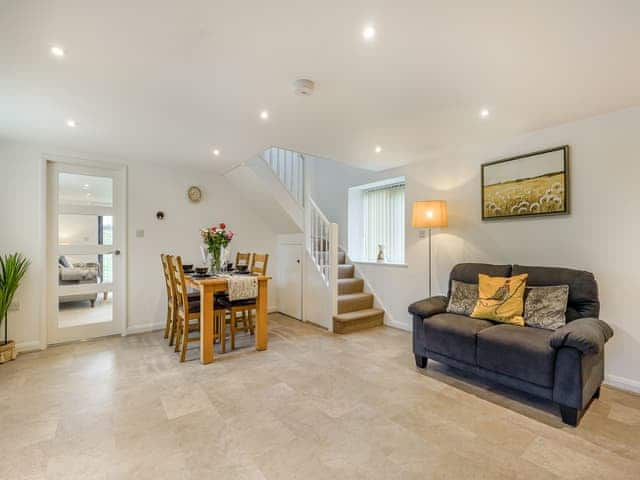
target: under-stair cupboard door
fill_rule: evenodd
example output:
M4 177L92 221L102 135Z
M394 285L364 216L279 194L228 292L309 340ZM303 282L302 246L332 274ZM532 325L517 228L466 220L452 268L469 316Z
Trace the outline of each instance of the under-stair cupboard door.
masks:
M284 314L297 319L302 319L302 262L303 248L301 244L280 243L278 247L278 273L276 278L276 282L278 293L279 311Z

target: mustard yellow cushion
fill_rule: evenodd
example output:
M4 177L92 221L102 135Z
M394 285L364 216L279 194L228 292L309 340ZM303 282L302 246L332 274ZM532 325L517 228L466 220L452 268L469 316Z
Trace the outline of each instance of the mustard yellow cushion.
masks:
M524 311L524 295L528 274L524 274L510 277L492 277L483 274L479 274L479 293L478 300L470 317L492 320L499 322L517 325L524 326L523 309Z

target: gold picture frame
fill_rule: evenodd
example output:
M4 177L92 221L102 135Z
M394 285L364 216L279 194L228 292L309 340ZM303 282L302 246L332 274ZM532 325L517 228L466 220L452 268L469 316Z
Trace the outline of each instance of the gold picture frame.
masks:
M481 200L482 220L490 220L548 215L561 215L569 213L569 145L557 147L481 164Z

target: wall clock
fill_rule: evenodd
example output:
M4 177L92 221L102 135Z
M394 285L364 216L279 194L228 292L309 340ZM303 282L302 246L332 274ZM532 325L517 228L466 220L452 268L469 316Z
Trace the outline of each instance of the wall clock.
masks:
M200 188L196 186L190 186L187 193L190 201L196 203L200 201L202 197L202 193Z

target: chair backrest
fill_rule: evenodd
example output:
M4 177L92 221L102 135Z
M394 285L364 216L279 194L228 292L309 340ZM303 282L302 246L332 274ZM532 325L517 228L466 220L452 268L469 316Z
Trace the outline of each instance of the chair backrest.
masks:
M164 254L160 254L161 258L162 266L164 277L167 296L168 301L171 303L174 298L174 289L172 288L172 284L171 280L172 278L171 274L171 270L167 261L167 257L170 255Z
M188 318L189 314L189 308L188 291L184 275L183 266L181 256L172 257L168 256L167 260L172 267L177 303L178 307L182 307L185 317Z
M262 254L254 253L252 259L250 270L253 273L261 274L262 275L266 275L269 255L267 254Z
M237 252L236 257L235 266L241 265L245 265L249 268L251 255L250 253L245 253Z

